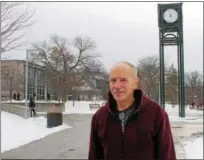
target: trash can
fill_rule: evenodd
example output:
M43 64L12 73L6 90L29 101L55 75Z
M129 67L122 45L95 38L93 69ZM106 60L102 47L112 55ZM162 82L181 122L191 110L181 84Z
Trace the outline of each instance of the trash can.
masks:
M47 128L57 127L58 126L62 125L63 121L63 116L62 112L59 112L57 108L58 104L54 104L52 108L52 111L47 113Z
M47 128L57 127L58 126L62 125L63 119L62 113L58 113L50 112L48 113L47 114Z

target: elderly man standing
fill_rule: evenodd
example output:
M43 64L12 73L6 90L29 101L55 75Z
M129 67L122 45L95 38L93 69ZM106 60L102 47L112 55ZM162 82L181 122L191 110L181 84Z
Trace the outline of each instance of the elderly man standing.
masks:
M110 73L109 84L110 89L108 101L106 105L102 107L93 115L92 120L88 160L95 160L99 159L110 160L121 160L119 159L128 160L176 160L176 156L170 124L168 116L164 109L158 104L143 94L141 90L137 89L139 81L136 68L131 64L127 62L120 62L113 66Z

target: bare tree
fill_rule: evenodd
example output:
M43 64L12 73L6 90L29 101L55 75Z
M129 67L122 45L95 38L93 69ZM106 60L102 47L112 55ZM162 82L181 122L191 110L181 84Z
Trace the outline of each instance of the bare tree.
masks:
M172 105L178 104L178 74L177 70L174 66L173 64L169 67L168 72L166 79L166 87L165 91L166 95L165 96L167 101L171 102Z
M144 90L146 94L154 99L158 96L158 91L159 73L159 60L157 56L148 56L150 57L146 57L139 60L138 67L137 65L140 81L140 87Z
M1 49L2 47L2 52L4 52L12 50L22 46L26 44L24 40L23 42L22 39L26 33L22 32L26 30L25 29L31 26L34 22L31 21L32 16L33 18L34 12L35 11L31 11L28 6L23 10L20 8L23 4L24 3L14 2L0 2L2 3L1 8L1 40L2 44ZM20 9L20 13L19 11Z
M109 97L107 97L109 90L109 80L108 78L109 76L107 72L103 72L105 73L101 73L101 75L97 77L96 76L95 82L96 80L96 89L98 89L101 96L103 96L103 100L107 99Z
M196 102L202 101L203 97L202 92L203 76L197 71L192 71L194 72L187 73L186 76L186 97L187 103L192 103L192 101L198 101Z
M95 42L88 37L83 38L81 37L76 37L73 43L70 43L66 38L56 35L52 35L50 41L45 41L40 44L33 44L33 47L39 51L37 58L41 64L47 69L48 74L48 78L51 82L52 85L58 92L59 97L63 97L63 101L66 99L65 95L70 94L74 94L75 88L82 84L83 79L89 80L93 75L102 72L102 66L101 62L97 59L101 55L95 51L96 47Z
M101 81L100 79L100 84L98 85L101 93L102 94L104 99L108 99L107 95L108 97L109 87L109 78L108 80L109 75L106 73L105 72L103 77L104 77Z
M2 89L6 91L9 91L9 97L11 102L12 100L13 91L18 91L18 92L22 91L23 77L24 77L20 71L20 66L13 66L6 65L2 66Z

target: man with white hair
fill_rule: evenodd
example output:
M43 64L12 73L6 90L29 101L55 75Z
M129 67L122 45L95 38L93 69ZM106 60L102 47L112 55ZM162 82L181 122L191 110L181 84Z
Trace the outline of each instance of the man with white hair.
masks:
M139 79L137 75L137 69L131 64L127 62L119 62L112 67L110 74L109 83L110 91L108 95L108 101L106 105L98 110L92 117L90 141L89 152L89 160L103 159L108 160L117 160L121 159L128 160L176 160L176 156L175 151L172 133L168 116L164 109L158 104L143 94L143 92L138 88Z

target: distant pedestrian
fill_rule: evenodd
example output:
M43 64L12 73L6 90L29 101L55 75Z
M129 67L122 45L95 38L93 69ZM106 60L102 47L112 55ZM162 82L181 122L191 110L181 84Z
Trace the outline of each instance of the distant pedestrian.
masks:
M34 100L37 100L36 96L37 96L35 92L33 94Z
M13 94L13 99L16 100L16 93Z
M17 100L20 100L20 93L18 91L17 96Z
M35 111L36 107L35 109L35 102L33 98L31 96L30 100L29 105L31 116L32 117L36 117L37 115Z
M50 101L50 93L47 93L47 101Z
M195 105L195 102L192 102L191 107L191 109L194 109Z

